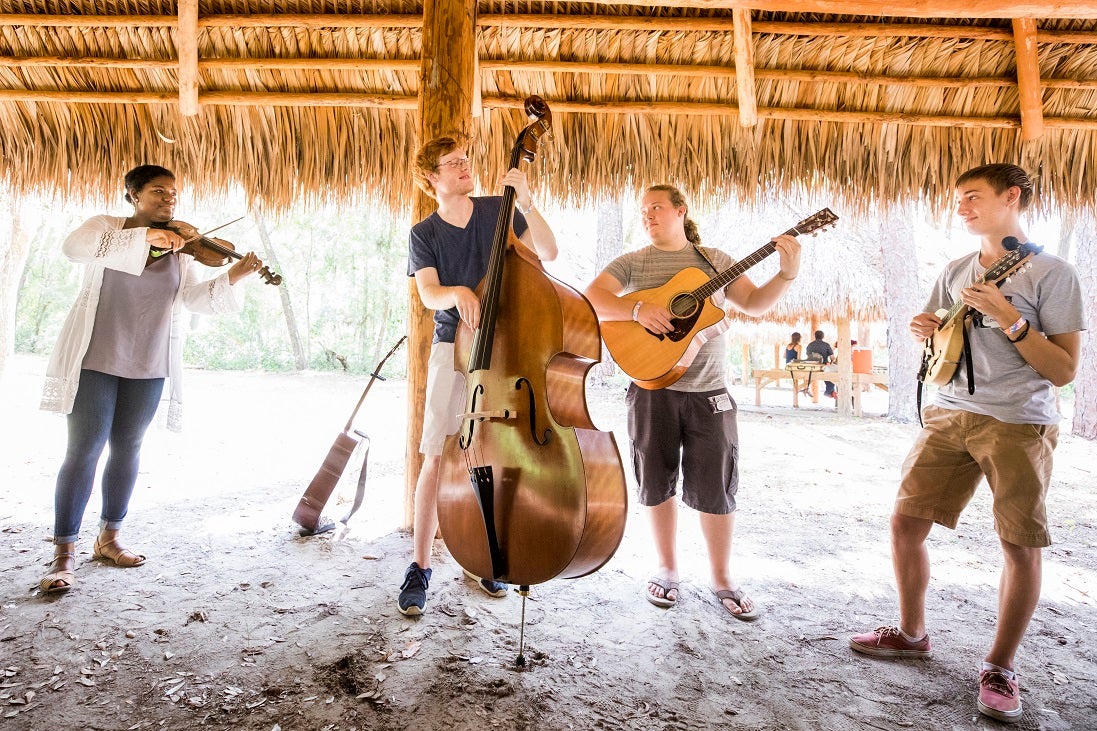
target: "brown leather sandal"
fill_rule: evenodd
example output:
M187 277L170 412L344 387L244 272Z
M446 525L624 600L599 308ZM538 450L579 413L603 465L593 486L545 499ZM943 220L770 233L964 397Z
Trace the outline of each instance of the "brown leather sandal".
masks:
M142 565L146 560L145 556L139 555L120 545L117 537L101 544L101 537L97 537L93 547L92 558L113 563L120 567L134 567Z
M74 571L70 569L59 569L48 574L39 581L39 591L44 594L66 592L74 586ZM76 556L75 552L63 552L54 555L53 559L46 565L51 568L61 559L75 561Z

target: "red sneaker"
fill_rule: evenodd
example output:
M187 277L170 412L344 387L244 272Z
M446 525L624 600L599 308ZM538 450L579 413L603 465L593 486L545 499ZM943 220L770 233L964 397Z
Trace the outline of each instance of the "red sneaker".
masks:
M1004 722L1017 722L1023 713L1018 684L1015 679L1010 679L1004 674L997 670L983 670L980 674L978 702L978 710L983 714Z
M871 632L849 637L849 645L853 650L866 654L885 657L927 658L932 656L928 634L918 641L910 642L904 638L897 627L879 627Z

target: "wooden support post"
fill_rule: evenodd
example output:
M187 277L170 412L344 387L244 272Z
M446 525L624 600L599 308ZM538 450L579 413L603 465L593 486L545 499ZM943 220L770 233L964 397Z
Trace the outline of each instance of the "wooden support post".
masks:
M424 8L418 112L418 132L420 144L444 133L466 135L471 131L475 70L475 20L476 6L474 0L426 0ZM433 333L433 312L422 305L414 280L409 279L408 405L405 486L405 528L411 529L414 522L415 487L423 462L418 443L422 435L427 366ZM413 221L418 222L436 210L436 201L417 189L413 205Z
M851 337L851 329L850 320L845 317L840 317L837 324L838 329L836 355L838 359L838 370L836 382L837 396L837 412L840 417L851 417L853 410L851 400L853 393L852 350L850 345Z
M198 68L198 0L178 0L178 22L176 34L176 42L178 61L178 73L180 113L184 116L194 116L198 114L199 108L198 95L199 91Z
M752 28L751 9L733 9L735 70L737 82L737 95L740 126L749 128L757 125L758 120L757 101L754 72L754 53L752 39Z
M1022 133L1023 139L1027 141L1037 139L1042 135L1044 127L1041 85L1037 49L1037 31L1035 18L1015 18L1012 22L1014 31L1016 62Z

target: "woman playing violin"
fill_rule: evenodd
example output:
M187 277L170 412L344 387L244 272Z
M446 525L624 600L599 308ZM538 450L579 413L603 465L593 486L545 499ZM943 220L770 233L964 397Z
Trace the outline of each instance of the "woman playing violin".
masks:
M231 286L259 270L263 263L251 252L218 277L202 282L192 257L179 252L186 242L174 231L156 228L173 220L177 196L174 174L163 167L145 164L126 173L125 199L134 206L130 217L99 215L88 220L68 236L62 247L67 259L85 265L80 292L66 320L48 366L41 408L67 414L68 443L55 488L54 557L39 587L42 593L64 592L74 585L75 547L84 511L91 495L96 467L105 445L111 445L101 484L102 504L100 528L91 556L122 567L136 567L147 559L119 543L119 533L135 485L142 441L157 409L166 378L178 379L182 361L170 352L173 317L184 309L208 315L239 310Z

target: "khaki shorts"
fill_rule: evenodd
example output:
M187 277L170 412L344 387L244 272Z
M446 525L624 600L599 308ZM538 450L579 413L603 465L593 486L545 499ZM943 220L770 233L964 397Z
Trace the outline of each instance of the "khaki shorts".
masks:
M433 344L429 358L425 402L423 432L420 444L420 453L430 456L441 456L446 437L456 433L460 425L460 414L464 411L466 394L464 374L454 370L454 343L437 342Z
M995 530L1002 540L1024 547L1045 547L1051 544L1046 518L1045 499L1052 472L1053 453L1059 433L1059 425L1009 424L985 415L931 406L924 410L924 426L904 463L902 479L895 506L895 513L917 518L928 519L952 529L956 527L959 516L974 494L981 478L985 476L992 494Z

